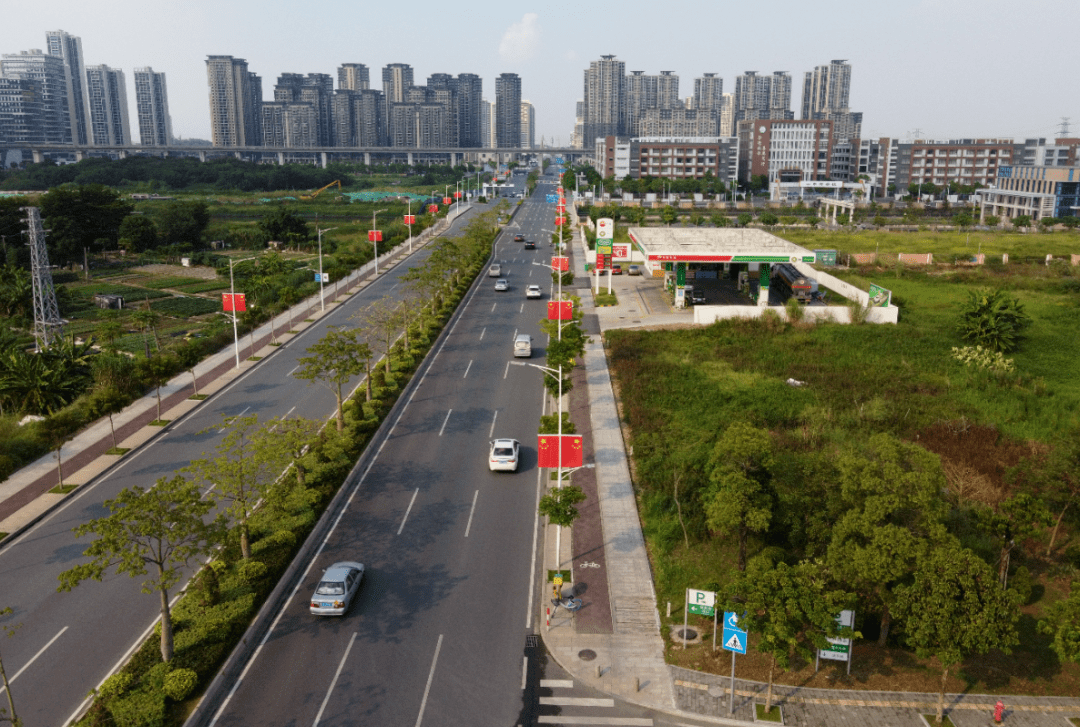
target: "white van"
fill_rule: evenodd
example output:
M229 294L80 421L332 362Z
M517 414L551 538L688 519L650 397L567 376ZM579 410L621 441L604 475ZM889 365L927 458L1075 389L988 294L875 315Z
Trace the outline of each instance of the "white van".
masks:
M514 357L531 357L531 345L532 339L530 335L526 334L519 334L515 337L514 344Z

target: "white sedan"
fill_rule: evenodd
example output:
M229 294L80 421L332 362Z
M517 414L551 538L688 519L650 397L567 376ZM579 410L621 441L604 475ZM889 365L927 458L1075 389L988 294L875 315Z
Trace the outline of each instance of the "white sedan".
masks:
M496 280L495 285L495 291L508 291L508 283L506 279L501 278Z
M496 439L491 441L489 457L489 470L494 471L507 471L514 472L518 469L520 442L513 439Z
M540 285L528 285L526 292L526 298L542 298L542 291Z

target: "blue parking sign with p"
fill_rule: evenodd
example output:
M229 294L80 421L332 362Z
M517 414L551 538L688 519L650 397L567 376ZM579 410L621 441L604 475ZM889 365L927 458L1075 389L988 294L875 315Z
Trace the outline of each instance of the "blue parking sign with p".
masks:
M741 654L746 654L747 642L747 631L739 628L739 616L734 612L725 612L724 616L722 640L722 648L726 650Z

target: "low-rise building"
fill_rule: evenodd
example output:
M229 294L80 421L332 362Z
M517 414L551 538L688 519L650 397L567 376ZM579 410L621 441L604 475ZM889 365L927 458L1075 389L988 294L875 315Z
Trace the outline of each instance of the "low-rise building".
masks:
M735 180L738 168L739 147L737 139L732 137L675 137L665 136L621 137L609 136L598 141L596 151L597 168L603 176L617 179L649 177L671 179L700 179L708 173L726 184Z
M1004 166L999 168L995 184L981 193L980 221L984 223L987 216L995 216L1003 220L1010 220L1020 216L1027 216L1037 222L1043 219L1077 216L1080 212L1080 166L1065 167L1051 166Z

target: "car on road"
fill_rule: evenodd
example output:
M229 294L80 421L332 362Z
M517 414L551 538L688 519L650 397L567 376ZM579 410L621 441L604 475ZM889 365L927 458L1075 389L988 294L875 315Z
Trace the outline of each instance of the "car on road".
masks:
M525 239L524 235L520 234L516 234L514 237L514 241L517 242L523 242L526 240Z
M611 275L621 275L623 272L621 265L617 264L613 264L611 267Z
M359 589L364 573L364 565L357 562L344 561L335 563L325 570L311 598L309 610L314 615L344 615Z
M519 333L515 337L513 349L514 357L531 357L531 352L532 338L529 334Z
M528 286L526 292L526 298L542 298L542 290L540 286L534 284Z
M520 444L517 440L504 438L491 440L489 458L489 471L516 471L518 467Z
M500 278L495 281L495 287L494 285L496 291L508 291L508 283L506 279Z
M694 305L701 305L706 303L706 297L704 291L696 288L695 288L688 291L687 292L690 302Z
M532 241L526 241L524 245L524 249L527 250L535 250L536 248L535 243Z
M627 274L632 276L637 275L641 275L642 273L641 266L637 265L630 265L627 270Z
M491 277L499 277L502 275L501 264L494 264L489 267L488 276Z

